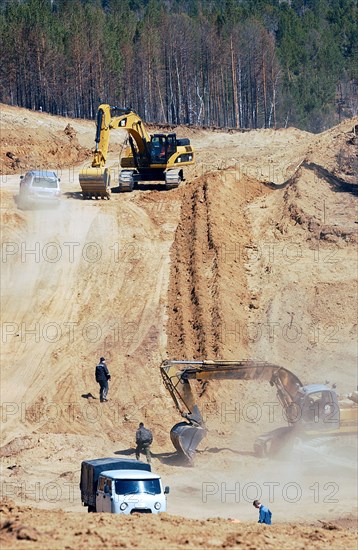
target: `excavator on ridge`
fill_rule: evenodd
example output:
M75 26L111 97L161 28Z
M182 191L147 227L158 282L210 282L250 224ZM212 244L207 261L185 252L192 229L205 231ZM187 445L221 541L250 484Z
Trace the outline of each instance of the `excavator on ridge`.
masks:
M175 133L158 133L150 135L140 117L130 109L113 107L107 104L102 104L98 107L95 139L96 145L91 167L80 171L79 178L83 198L110 198L111 192L111 171L106 166L110 136L110 131L114 129L123 129L127 131L129 144L125 149L120 162L122 168L120 172L118 186L120 192L132 191L135 183L153 181L164 181L166 189L176 188L184 178L183 167L194 164L195 154L188 138L177 138Z
M208 360L201 361L167 360L160 367L164 384L171 396L177 409L186 420L178 423L172 427L170 434L172 442L177 451L192 463L199 443L206 436L207 430L194 396L190 381L195 380L203 382L211 380L267 380L271 386L276 386L278 400L282 406L288 426L280 427L256 438L254 445L255 454L260 457L275 456L280 450L294 441L303 441L313 449L323 445L330 450L337 448L341 451L345 449L351 454L355 452L352 440L356 440L358 420L358 392L352 393L348 400L340 401L334 389L322 384L312 384L304 386L295 374L284 368L270 363L244 360L238 361Z

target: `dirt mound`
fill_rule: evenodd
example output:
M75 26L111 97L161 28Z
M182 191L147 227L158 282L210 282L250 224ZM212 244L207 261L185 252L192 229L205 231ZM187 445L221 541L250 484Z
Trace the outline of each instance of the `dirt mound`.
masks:
M334 189L326 180L316 177L303 160L301 168L293 172L285 184L277 188L264 186L256 179L247 177L237 165L207 173L185 188L180 219L171 251L171 273L169 299L168 348L172 358L188 359L193 358L210 359L215 357L268 360L281 364L298 374L304 382L338 381L334 365L342 361L342 342L346 345L344 376L340 376L339 392L347 392L355 387L354 348L357 328L354 308L354 262L356 235L355 205L350 192ZM246 383L208 383L196 385L198 403L208 421L209 435L202 445L208 451L221 438L231 450L230 435L236 432L234 413L229 420L223 410L237 411L238 417L250 403L263 413L261 404L272 401L273 395L261 387L251 388ZM256 423L240 425L241 445L251 440L259 427ZM327 159L327 140L315 148L311 145L315 160ZM265 414L260 414L261 431L282 425L282 418L276 418L272 427ZM335 149L330 153L333 159L341 145L337 137ZM293 151L286 173L295 166ZM345 140L343 128L334 132Z
M77 139L75 130L72 128L69 133L69 124L60 131L47 128L36 129L19 126L15 128L8 128L4 137L4 132L0 143L1 153L1 174L8 174L22 172L31 169L48 169L50 166L53 170L72 166L88 158L90 150L81 146Z
M16 549L27 548L30 541L49 549L67 548L72 549L80 547L95 548L99 544L104 548L143 548L144 539L147 547L160 549L175 548L237 548L248 549L264 547L273 550L279 548L300 549L304 546L314 549L326 548L352 550L356 548L357 535L346 527L326 522L321 525L282 524L269 527L265 526L220 519L192 520L165 514L150 517L138 515L128 517L124 515L119 523L117 518L108 514L101 514L95 517L89 517L82 514L44 511L40 513L34 509L17 507L12 502L6 501L1 505L1 514L0 539L3 547ZM342 522L352 524L352 519L348 518Z
M342 145L347 139L346 132L352 125L346 123L319 136L310 145L305 161L285 188L274 192L249 208L253 237L259 245L260 255L247 265L250 273L249 280L254 287L265 285L258 309L250 311L250 322L271 328L274 332L258 339L254 346L261 356L270 356L295 360L294 372L302 373L305 378L336 381L337 376L334 365L345 363L344 372L340 373L341 392L349 392L356 384L354 366L354 340L356 336L356 316L351 307L355 294L353 266L357 236L355 191L350 188L333 185L331 181L337 167L337 158ZM257 219L257 205L261 210L261 216ZM346 346L344 355L342 346Z
M358 166L357 145L357 129L358 117L354 117L353 119L345 121L336 127L332 128L321 134L317 135L313 143L313 147L308 151L307 160L323 168L332 175L341 180L346 181L346 183L357 184L357 170Z
M295 176L295 181L290 181L283 196L283 206L279 221L276 226L277 230L283 233L288 231L288 224L301 225L307 235L307 240L324 240L330 242L357 242L357 229L354 217L355 205L350 196L351 192L356 195L356 189L350 184L348 188L346 183L338 184L339 189L335 190L333 197L327 186L327 178L321 178L322 171L317 172L313 164L304 163Z
M283 183L278 185L270 184L270 189L285 189L284 195L278 196L278 200L281 205L281 212L277 213L277 230L283 233L289 232L289 225L301 225L307 234L307 240L325 240L329 242L336 242L343 241L355 243L357 239L356 213L356 202L350 197L358 194L357 166L358 158L356 150L356 138L352 121L346 121L340 125L318 136L312 141L298 167L292 171L290 177Z
M24 449L30 449L35 448L36 444L30 436L26 436L21 438L16 438L4 446L0 447L0 457L7 457L16 456L20 454Z
M219 248L213 239L212 201L209 195L208 180L197 182L185 190L182 204L181 219L177 228L175 240L171 253L172 257L171 266L171 289L169 306L170 310L168 327L169 339L169 355L174 357L193 358L217 355L220 325L220 306L217 302L218 294L218 262ZM204 262L206 269L204 273Z
M247 311L249 307L254 307L251 296L247 288L244 263L247 256L247 247L250 241L250 229L245 210L247 205L256 198L264 195L269 192L255 180L245 177L238 181L236 177L235 168L228 171L218 171L207 174L185 189L182 203L181 216L176 232L175 239L171 252L171 286L169 296L168 348L170 356L186 359L195 358L236 357L247 358L247 341L242 341L240 346L229 345L224 333L230 331L230 326L245 325L247 320Z

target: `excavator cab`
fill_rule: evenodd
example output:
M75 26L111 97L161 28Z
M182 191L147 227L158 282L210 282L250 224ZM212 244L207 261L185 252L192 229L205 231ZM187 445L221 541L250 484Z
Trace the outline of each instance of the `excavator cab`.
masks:
M151 158L151 164L167 164L168 159L176 152L177 148L176 138L176 134L154 134L151 138L150 146Z
M300 413L302 424L305 430L314 429L319 425L321 430L323 429L327 430L338 429L340 422L340 412L336 393L331 391L327 386L311 384L300 389L298 397L301 397Z

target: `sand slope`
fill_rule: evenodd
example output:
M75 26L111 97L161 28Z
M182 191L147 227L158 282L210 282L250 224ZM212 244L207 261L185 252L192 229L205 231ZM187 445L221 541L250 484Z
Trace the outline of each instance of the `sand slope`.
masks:
M260 489L265 502L269 497L267 482L279 483L271 506L277 522L341 517L351 510L356 494L351 472L329 469L312 470L291 461L276 463L252 457L254 435L283 424L282 414L269 419L267 403L278 403L270 385L211 383L204 389L198 386L199 405L205 413L209 432L198 452L195 469L178 465L169 437L170 427L180 419L160 379L159 366L164 358L253 358L270 360L291 369L305 382L337 382L340 394L352 391L356 385L356 214L354 137L351 131L356 119L317 136L294 129L229 133L180 128L177 134L190 137L197 151L197 164L186 172L187 180L179 189L167 192L145 186L129 195L113 194L111 201L80 201L77 163L88 164L94 135L94 123L70 120L1 105L2 130L1 141L2 174L1 191L2 251L1 319L2 493L21 505L82 512L77 483L81 459L110 455L132 456L136 424L142 419L154 430L154 467L171 487L168 512L192 518L233 517L255 522L256 514L249 502ZM20 172L45 162L47 169L61 167L63 195L59 210L22 211L16 205ZM91 526L97 519L51 512L5 510L11 517L24 513L24 522L37 532L36 539L51 548L45 525L56 524L56 535L62 546L97 540ZM321 530L306 524L292 534L293 526L279 527L279 546L294 549L301 543L309 547L349 547L351 533ZM194 540L193 547L214 545L238 546L231 523L205 522L205 536ZM101 354L105 355L112 375L108 404L99 403L93 368ZM178 518L151 519L156 548L163 533L161 522L166 522L164 543L175 545ZM75 130L63 135L70 149L57 149L51 157L42 143L52 147L55 137L69 125ZM123 135L114 136L110 163L116 171ZM252 529L258 548L262 537L255 526L245 526L239 547L250 547L246 531ZM70 530L66 541L58 523L78 524L79 536ZM4 527L5 542L13 548L16 530ZM197 531L203 523L187 523L184 538ZM6 156L10 144L14 154L26 157L20 164ZM128 523L139 534L147 519ZM110 530L115 518L101 517L99 521ZM248 406L259 407L261 414L253 418ZM292 492L298 484L302 491L296 503ZM25 133L31 134L31 149L25 149ZM287 183L277 188L264 182ZM235 495L228 496L225 490L235 487ZM210 484L213 493L205 496Z

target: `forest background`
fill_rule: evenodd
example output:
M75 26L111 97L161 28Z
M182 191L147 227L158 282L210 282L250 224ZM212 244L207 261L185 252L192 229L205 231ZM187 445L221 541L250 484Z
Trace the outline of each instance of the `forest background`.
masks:
M100 103L133 108L145 121L166 124L190 124L203 126L235 128L296 127L314 132L319 132L358 112L357 1L351 0L0 0L0 102L66 116L93 118Z

